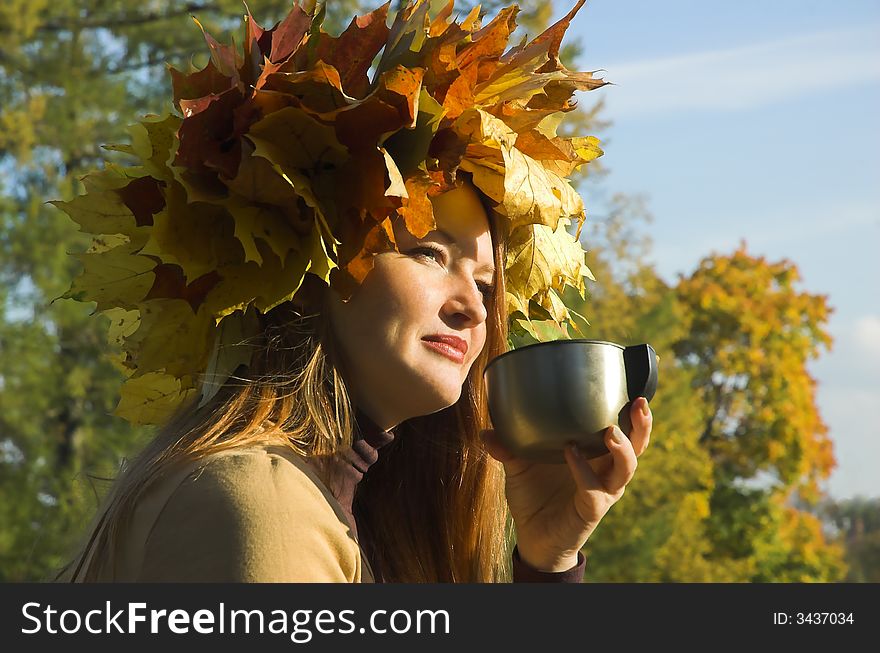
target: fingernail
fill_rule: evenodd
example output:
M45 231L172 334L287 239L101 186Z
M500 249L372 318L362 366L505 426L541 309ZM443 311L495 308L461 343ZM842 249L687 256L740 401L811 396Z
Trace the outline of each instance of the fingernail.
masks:
M650 411L649 404L647 400L645 400L641 407L641 410L644 416L647 417L650 415Z
M568 446L570 452L572 456L578 459L582 458L582 456L579 448L575 443L570 443Z
M623 444L624 439L625 437L623 433L616 427L612 427L611 436L612 440L617 444Z

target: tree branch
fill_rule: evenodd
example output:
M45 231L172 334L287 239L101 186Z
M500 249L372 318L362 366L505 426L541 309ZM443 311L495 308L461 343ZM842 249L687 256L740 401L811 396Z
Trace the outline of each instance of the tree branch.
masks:
M716 437L715 430L715 424L718 419L725 403L723 387L723 383L715 384L711 386L714 391L714 409L708 416L704 430L698 440L701 445Z
M194 53L189 50L182 51L168 54L160 54L145 60L125 63L102 72L113 75L154 66L166 62L170 59L181 56L187 56Z
M210 2L204 3L191 2L183 7L172 11L118 16L92 20L70 20L45 23L37 28L36 32L46 32L50 33L64 31L74 31L86 29L124 27L144 24L161 21L200 11L217 11L221 8L215 3ZM0 27L0 34L10 32L9 28Z

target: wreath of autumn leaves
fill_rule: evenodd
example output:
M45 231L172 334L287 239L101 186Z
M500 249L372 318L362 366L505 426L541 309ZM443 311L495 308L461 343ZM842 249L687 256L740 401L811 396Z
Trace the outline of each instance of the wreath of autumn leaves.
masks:
M239 344L255 331L258 315L292 299L310 273L348 297L371 269L373 253L396 247L390 220L399 214L415 238L435 228L430 198L455 187L457 170L466 171L502 219L509 249L505 269L510 330L537 340L581 336L585 319L566 306L562 295L569 285L583 300L585 277L591 278L579 240L565 230L576 219L578 236L584 219L584 204L566 178L578 167L603 154L595 137L561 138L555 131L565 113L574 109L573 93L605 85L590 73L568 71L558 59L562 36L584 1L538 37L507 49L519 7L506 7L482 27L477 7L458 23L451 2L436 16L428 16L428 2L417 0L398 12L390 28L386 25L390 2L355 20L337 37L322 31L324 7L305 0L272 29L261 28L247 10L242 52L205 34L211 57L205 68L183 73L169 66L177 115L150 116L130 127L131 143L104 147L134 156L138 164L124 167L111 163L81 179L87 192L69 202L53 201L94 238L88 251L78 255L84 269L62 297L93 302L110 320L109 339L120 348L119 366L128 374L115 414L138 424L161 424L184 403L208 400L240 364L249 362L249 350Z

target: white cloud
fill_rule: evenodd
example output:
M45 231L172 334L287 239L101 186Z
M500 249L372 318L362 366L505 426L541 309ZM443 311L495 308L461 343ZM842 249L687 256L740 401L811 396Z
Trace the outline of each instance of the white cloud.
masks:
M695 109L712 110L744 110L769 104L808 93L826 93L830 88L880 81L880 41L876 36L880 26L872 25L864 28L824 32L734 48L702 52L670 57L606 65L606 78L618 85L606 88L605 96L611 114L618 118Z
M856 343L862 354L875 360L880 362L880 316L871 315L860 318L856 321L854 329Z

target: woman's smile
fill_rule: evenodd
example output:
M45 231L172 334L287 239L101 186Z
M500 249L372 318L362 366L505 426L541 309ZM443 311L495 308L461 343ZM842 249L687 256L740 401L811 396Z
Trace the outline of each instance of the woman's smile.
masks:
M421 341L430 349L457 363L462 364L465 358L465 354L460 350L448 344L441 342L426 340Z

